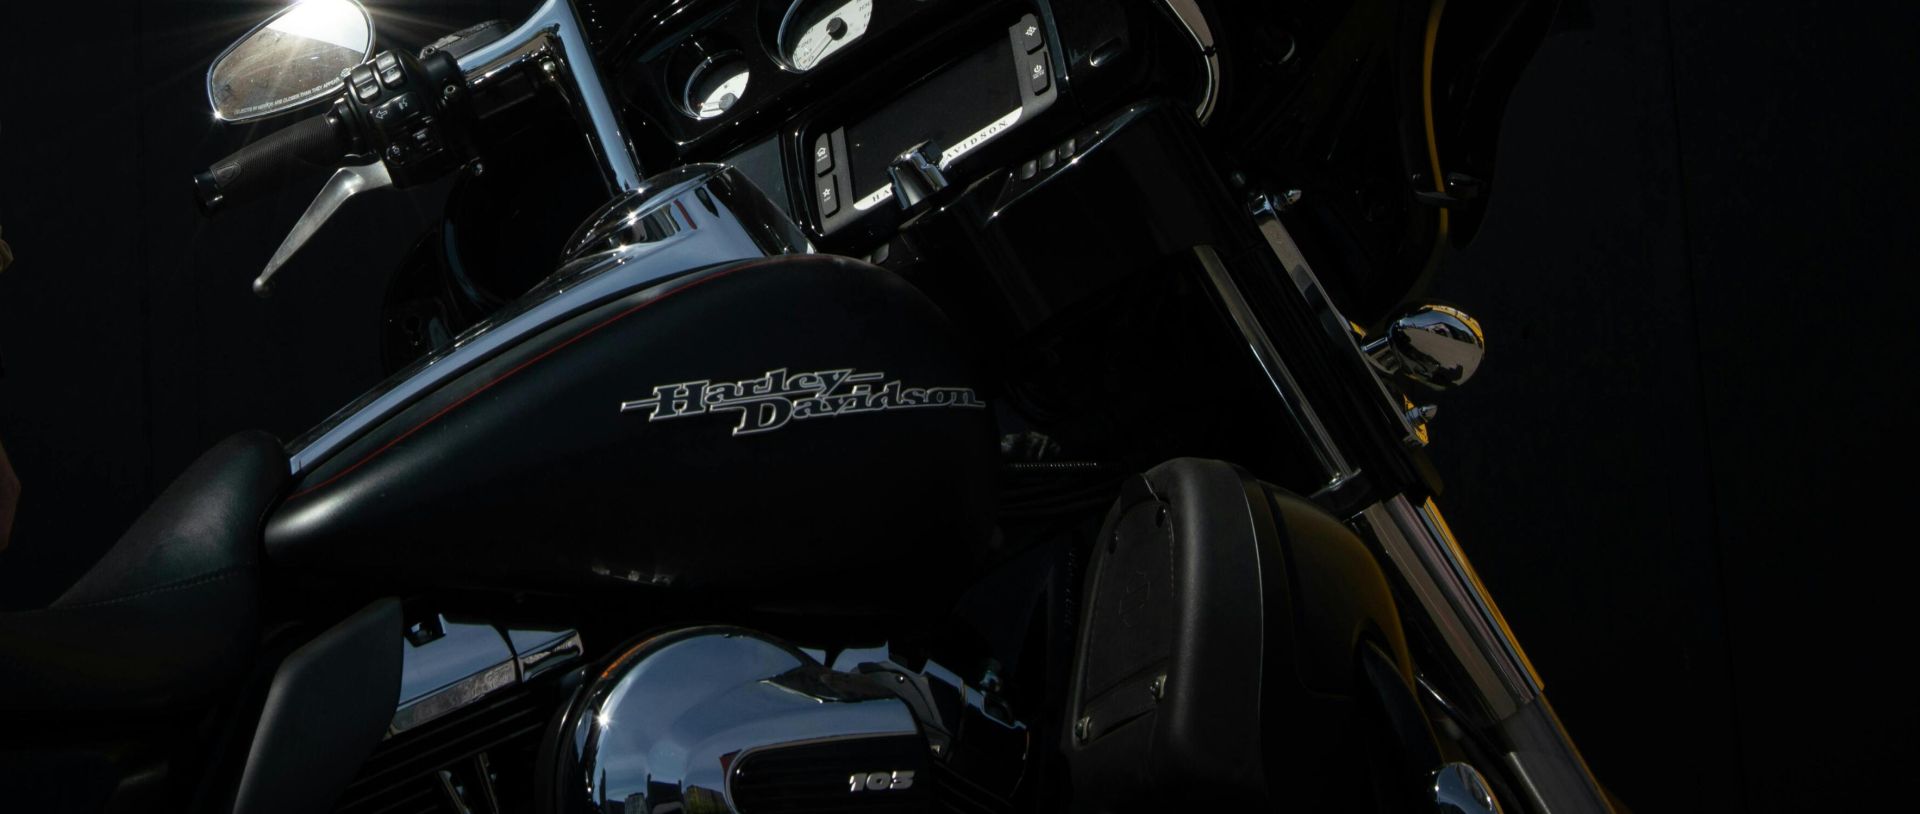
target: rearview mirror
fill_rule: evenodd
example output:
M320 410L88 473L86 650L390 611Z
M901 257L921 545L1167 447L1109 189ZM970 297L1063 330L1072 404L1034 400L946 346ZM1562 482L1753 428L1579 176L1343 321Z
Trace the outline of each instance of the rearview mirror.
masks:
M332 97L344 87L343 72L365 61L373 51L374 27L366 10L356 0L302 0L270 18L226 50L212 63L207 76L208 97L215 116L222 121L243 122L268 117Z

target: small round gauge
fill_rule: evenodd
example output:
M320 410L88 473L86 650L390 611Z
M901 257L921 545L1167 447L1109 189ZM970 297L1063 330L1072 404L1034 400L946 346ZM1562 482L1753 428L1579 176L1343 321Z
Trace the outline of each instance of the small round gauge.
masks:
M739 52L728 52L707 59L694 69L685 86L683 93L683 107L688 114L697 119L712 119L724 114L745 95L751 71Z
M873 10L873 0L797 0L788 10L782 22L778 38L781 53L791 67L800 72L809 71L830 55L861 37L868 30Z

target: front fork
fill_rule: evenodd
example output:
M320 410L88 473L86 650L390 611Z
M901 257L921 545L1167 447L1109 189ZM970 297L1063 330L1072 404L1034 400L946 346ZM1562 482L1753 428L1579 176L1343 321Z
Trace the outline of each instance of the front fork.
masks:
M1613 809L1542 693L1542 683L1431 499L1417 503L1397 493L1341 513L1366 540L1421 611L1407 618L1436 663L1421 664L1424 691L1505 765L1479 767L1512 778L1508 786L1540 812L1607 812ZM1378 416L1362 416L1361 426L1383 427L1413 446L1425 444L1425 413L1408 409L1374 372L1376 368L1318 281L1299 246L1279 217L1298 197L1298 192L1274 197L1255 196L1250 207L1255 224L1287 276L1297 312L1319 326L1306 334L1320 340L1334 368L1346 370L1344 381L1366 393L1358 400ZM1359 456L1343 446L1288 362L1276 335L1242 291L1224 262L1207 246L1195 252L1216 294L1326 474L1323 503L1352 505L1352 494L1365 492L1371 479L1361 471ZM1447 778L1436 775L1437 794Z

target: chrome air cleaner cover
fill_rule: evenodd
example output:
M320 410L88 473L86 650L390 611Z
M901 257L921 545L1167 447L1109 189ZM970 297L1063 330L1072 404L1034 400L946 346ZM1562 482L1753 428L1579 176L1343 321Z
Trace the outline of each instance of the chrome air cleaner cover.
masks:
M738 628L706 627L680 630L646 639L615 659L575 695L543 757L542 776L551 783L550 810L570 814L592 812L894 812L927 810L933 786L926 777L929 750L908 704L874 677L832 671L790 645Z

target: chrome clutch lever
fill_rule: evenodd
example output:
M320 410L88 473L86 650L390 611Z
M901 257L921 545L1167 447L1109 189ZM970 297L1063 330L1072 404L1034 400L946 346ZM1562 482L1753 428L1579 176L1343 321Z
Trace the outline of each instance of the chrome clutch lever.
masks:
M385 164L377 159L370 163L340 167L331 177L296 223L253 283L253 292L263 298L271 295L271 279L349 199L361 193L393 186L393 180Z

